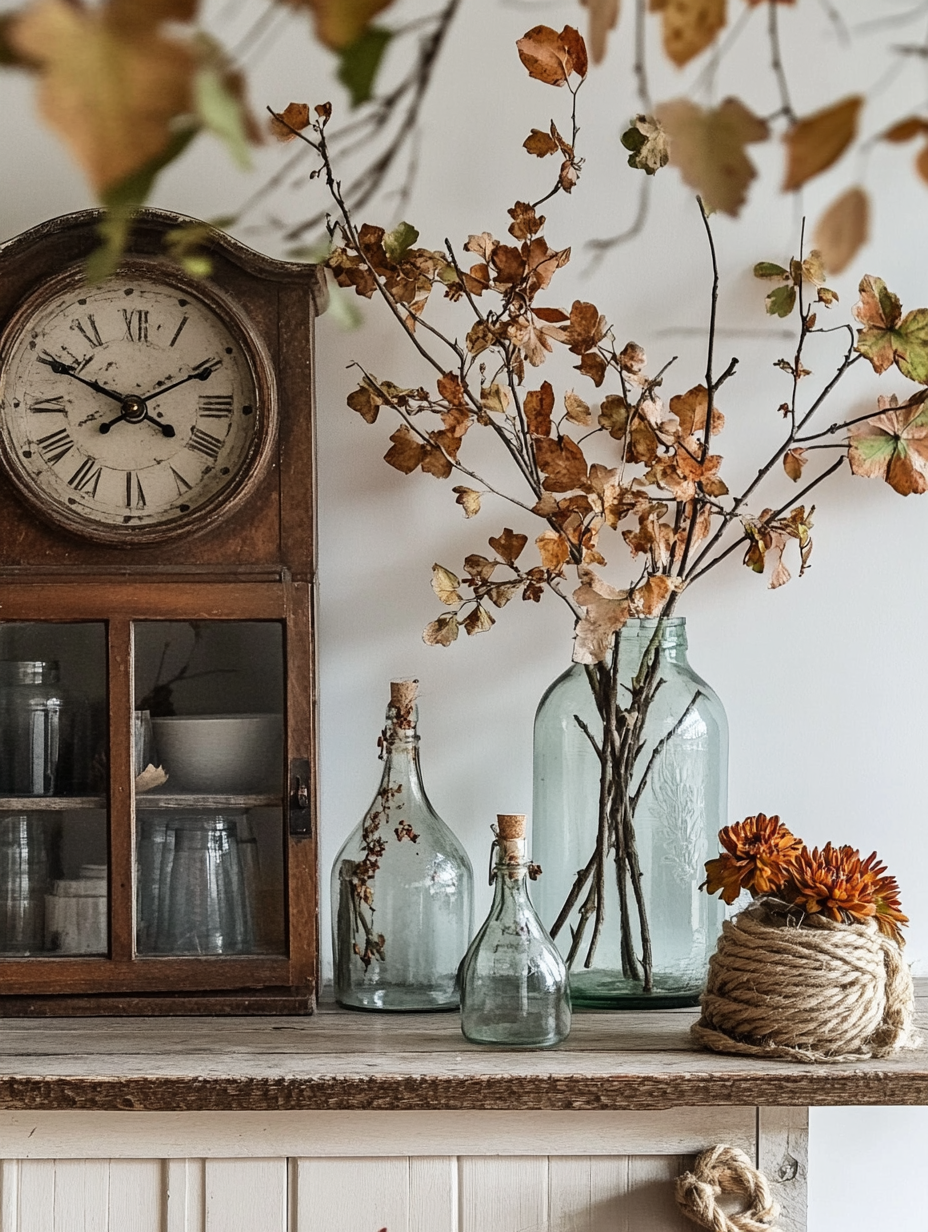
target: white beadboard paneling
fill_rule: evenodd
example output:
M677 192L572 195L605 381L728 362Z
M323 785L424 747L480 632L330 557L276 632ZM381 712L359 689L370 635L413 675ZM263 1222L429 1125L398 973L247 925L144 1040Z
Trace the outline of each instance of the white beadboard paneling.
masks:
M619 1226L628 1183L628 1158L624 1156L548 1157L548 1232L615 1232Z
M0 1232L17 1232L18 1217L20 1161L13 1159L0 1160Z
M60 1225L56 1223L56 1175L57 1161L30 1160L21 1162L19 1178L18 1222L9 1232L59 1232Z
M300 1159L297 1165L297 1220L294 1232L378 1232L382 1227L392 1232L409 1232L409 1187L410 1161L406 1158Z
M409 1232L458 1232L459 1193L457 1159L452 1156L440 1157L414 1158L409 1159Z
M162 1161L154 1159L139 1160L111 1160L109 1166L108 1232L164 1232L164 1190Z
M501 1112L493 1111L361 1111L154 1113L90 1112L0 1112L0 1158L177 1158L401 1156L457 1155L558 1155L695 1154L710 1142L726 1141L754 1155L757 1111L752 1106L676 1108L649 1112L623 1111Z
M621 1218L614 1228L614 1232L693 1232L693 1225L678 1210L674 1196L674 1182L677 1176L692 1166L692 1158L665 1156L635 1156L628 1159L628 1181L626 1197L621 1209Z
M167 1159L162 1161L162 1180L165 1207L164 1232L204 1232L205 1220L205 1161L201 1159Z
M523 1232L546 1225L548 1217L547 1157L488 1157L466 1156L459 1159L460 1223L458 1232Z
M109 1232L109 1179L110 1165L108 1160L74 1160L57 1160L53 1165L54 1213L52 1226L43 1228L42 1232L93 1232ZM28 1227L26 1216L28 1211L24 1192L21 1196L21 1216L25 1232Z
M288 1232L288 1188L287 1163L285 1159L207 1160L205 1167L205 1232Z

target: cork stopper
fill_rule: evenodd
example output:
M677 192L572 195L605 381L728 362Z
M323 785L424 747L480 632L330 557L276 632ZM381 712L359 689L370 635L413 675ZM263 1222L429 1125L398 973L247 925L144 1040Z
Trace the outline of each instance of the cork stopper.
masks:
M525 838L525 821L525 814L498 814L497 819L498 836L501 841L509 841Z
M401 711L408 711L416 702L418 686L418 679L392 680L390 687L390 698L391 704Z

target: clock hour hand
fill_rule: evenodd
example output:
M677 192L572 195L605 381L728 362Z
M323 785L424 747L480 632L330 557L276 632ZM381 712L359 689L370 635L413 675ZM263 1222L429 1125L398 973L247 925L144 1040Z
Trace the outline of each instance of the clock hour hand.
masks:
M68 376L76 380L99 393L121 403L124 399L122 394L104 387L95 381L82 377L73 368L46 352L37 357L37 361L50 367L55 374Z
M206 381L211 376L213 372L222 366L222 359L214 357L201 362L186 376L163 388L157 389L146 395L146 399L154 399L192 380Z

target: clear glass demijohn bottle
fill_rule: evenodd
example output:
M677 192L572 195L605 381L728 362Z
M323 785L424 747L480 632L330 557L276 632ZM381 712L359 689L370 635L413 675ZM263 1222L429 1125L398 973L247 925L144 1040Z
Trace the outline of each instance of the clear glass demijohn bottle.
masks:
M567 1037L571 1022L571 1004L567 969L557 949L540 920L528 894L527 879L537 877L541 870L527 862L524 815L498 815L497 836L491 850L491 883L495 884L494 899L489 916L476 935L460 968L462 1032L473 1043L529 1047L551 1047Z
M456 973L471 936L473 921L473 872L465 850L430 804L421 780L417 729L416 680L391 683L391 699L380 744L384 766L380 785L368 812L346 841L335 861L331 878L335 993L338 1002L350 1008L395 1011L454 1009L459 1005Z
M549 687L538 706L534 731L533 850L547 872L536 894L540 915L569 960L573 1003L598 1008L668 1008L697 1004L721 924L722 905L698 889L705 876L704 863L717 851L717 833L727 822L727 718L718 696L689 666L684 617L630 620L618 636L617 695L619 711L645 655L657 655L654 690L647 703L636 756L626 777L615 772L616 791L627 794L639 880L637 887L621 863L614 832L610 832L603 887L604 915L601 931L580 917L594 881L589 872L597 845L602 763L590 736L603 748L603 724L584 665L575 663ZM623 916L637 967L622 952ZM651 961L649 988L646 984L642 959L646 949ZM624 876L625 908L620 900L619 883ZM647 947L643 943L641 918L647 923ZM640 912L635 897L636 887L642 896ZM627 720L620 713L615 728Z

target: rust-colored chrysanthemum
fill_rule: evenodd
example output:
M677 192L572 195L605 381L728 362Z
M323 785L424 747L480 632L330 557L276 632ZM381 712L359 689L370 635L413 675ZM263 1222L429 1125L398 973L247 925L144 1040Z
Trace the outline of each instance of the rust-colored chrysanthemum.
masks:
M707 879L704 884L710 894L721 891L723 901L731 905L744 888L750 890L754 896L778 892L789 877L794 861L805 845L780 822L778 815L768 817L761 813L720 830L719 839L725 851L717 858L706 862Z
M886 867L879 863L875 852L863 861L859 851L849 846L834 847L830 842L821 850L804 851L798 857L792 870L785 896L809 914L821 913L838 922L862 922L872 918L883 933L902 943L900 926L909 922L901 910L898 885L895 878L886 875Z
M900 926L908 925L908 917L902 912L899 887L896 878L886 874L886 867L878 862L875 851L867 859L862 866L871 879L873 897L876 908L875 920L881 932L895 940L900 945L905 945Z

